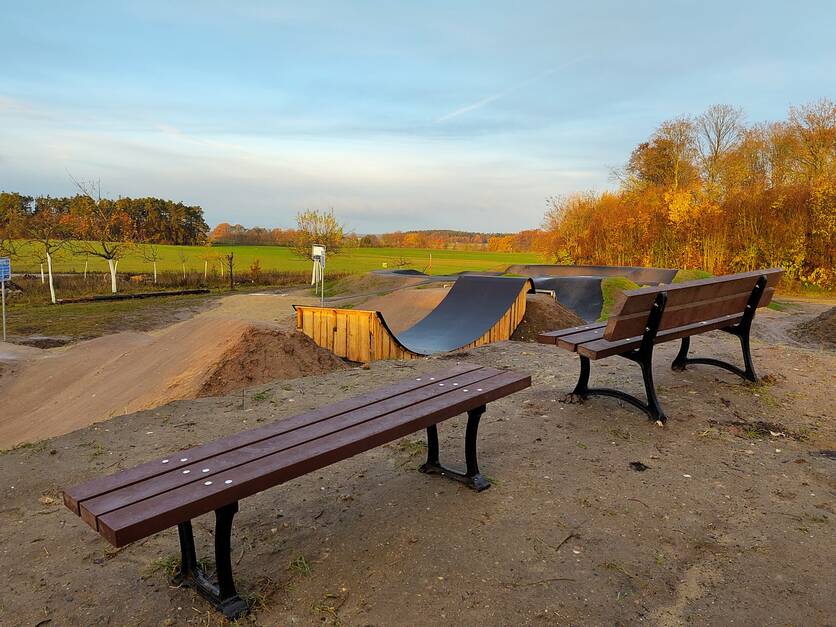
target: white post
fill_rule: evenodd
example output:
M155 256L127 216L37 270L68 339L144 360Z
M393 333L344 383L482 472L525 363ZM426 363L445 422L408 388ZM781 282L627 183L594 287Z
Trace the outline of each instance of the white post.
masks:
M40 271L42 284L45 284L46 280L45 282L44 264L42 262L40 265Z
M111 283L112 293L115 294L117 293L116 268L116 264L113 259L107 259L110 271L111 277Z
M207 279L208 273L208 260L205 260L204 265L204 281L208 280Z
M50 253L47 253L47 260L49 281L49 285L51 300L52 304L56 304L56 295L54 287L53 275L52 268L52 258Z
M84 274L84 278L86 281L87 277L88 265L88 260L85 260Z
M154 284L157 284L157 262L155 261L153 262L154 278Z

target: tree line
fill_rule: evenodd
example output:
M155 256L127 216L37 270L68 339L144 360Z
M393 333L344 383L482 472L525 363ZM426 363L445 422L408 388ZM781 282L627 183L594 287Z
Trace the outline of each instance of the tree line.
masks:
M791 107L786 120L746 125L742 110L726 105L716 105L696 117L682 117L662 123L647 141L636 147L624 168L614 173L619 183L617 191L583 193L549 199L542 232L535 242L535 248L557 262L700 268L716 274L782 265L790 278L831 289L836 282L836 102L826 99L799 107Z
M511 235L448 230L431 230L397 231L385 233L360 235L348 231L341 225L343 231L340 241L340 246L348 248L373 248L380 247L403 248L421 248L463 250L488 250L504 252L521 252L533 249L532 234L537 231L526 231ZM231 245L271 245L295 247L306 228L302 227L283 229L279 228L249 227L224 222L217 225L209 234L209 239L212 243Z
M60 217L64 227L72 234L81 235L84 228L84 223L96 209L96 205L106 206L106 211L119 215L125 231L129 230L132 239L146 243L163 244L198 245L206 242L209 228L204 219L202 207L152 197L142 198L97 199L95 195L79 194L71 197L29 196L18 193L0 191L0 230L8 240L10 231L14 230L14 237L29 239L28 235L34 221L45 212L53 213Z
M62 249L69 249L73 254L98 257L107 261L110 270L112 293L117 292L117 269L119 261L138 243L142 243L147 259L156 265L157 255L155 244L182 244L191 245L205 243L208 229L201 208L154 198L131 199L125 198L113 200L102 197L98 185L93 183L86 185L76 182L82 193L72 197L26 196L18 193L0 192L0 255L15 255L20 241L26 240L28 253L47 266L51 301L56 302L52 266L55 254Z

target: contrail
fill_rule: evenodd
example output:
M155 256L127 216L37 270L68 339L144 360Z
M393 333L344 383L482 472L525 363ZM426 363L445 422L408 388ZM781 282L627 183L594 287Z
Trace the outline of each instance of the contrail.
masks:
M438 124L460 116L464 114L480 108L504 97L532 83L537 82L585 58L582 56L573 59L555 67L515 84L508 88L495 94L488 96L472 104L462 107L435 119L433 122Z

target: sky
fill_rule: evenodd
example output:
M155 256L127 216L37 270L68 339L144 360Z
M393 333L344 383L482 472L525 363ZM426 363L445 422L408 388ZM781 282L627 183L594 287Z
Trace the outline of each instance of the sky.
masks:
M75 192L71 179L99 180L107 196L154 196L202 206L209 225L225 222L291 228L298 210L333 208L340 219L358 233L437 228L508 232L539 226L549 196L615 187L611 173L664 120L698 113L717 102L742 107L749 123L785 118L788 107L836 95L836 2L702 1L525 1L261 2L173 1L113 2L0 0L0 190L65 196Z

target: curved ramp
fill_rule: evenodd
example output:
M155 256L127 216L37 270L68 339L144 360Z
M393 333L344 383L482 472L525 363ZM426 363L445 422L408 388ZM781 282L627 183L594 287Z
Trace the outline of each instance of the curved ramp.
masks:
M662 283L671 283L677 273L677 269L618 266L577 265L514 265L507 268L506 273L528 276L546 276L559 277L582 276L615 277L623 277L641 285L656 285Z
M593 322L599 319L603 306L603 296L601 284L605 277L599 276L566 276L562 277L542 276L532 278L536 291L553 291L557 301L574 312L586 322Z
M459 278L439 305L424 318L410 328L396 336L379 312L358 310L295 306L298 329L313 339L318 345L352 361L365 362L382 359L411 359L431 354L473 347L509 339L525 315L526 294L534 289L532 281L526 278L464 275Z

